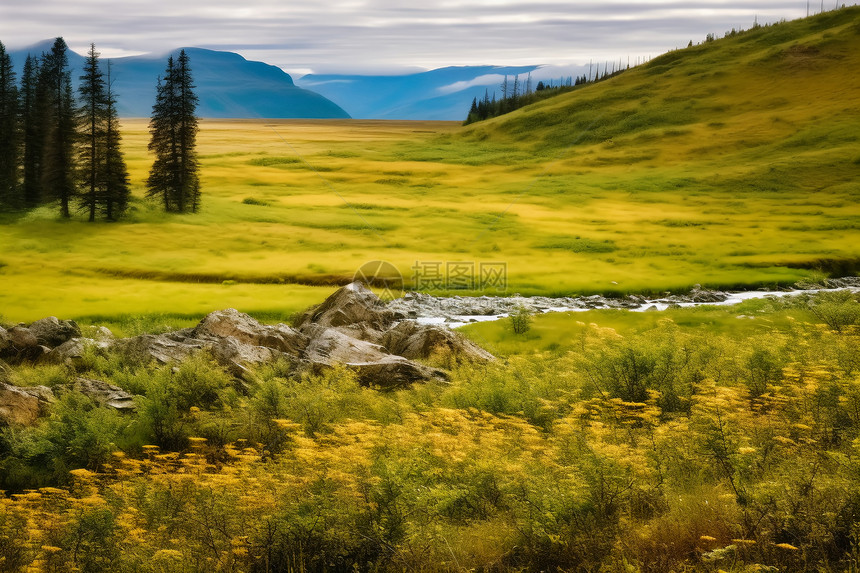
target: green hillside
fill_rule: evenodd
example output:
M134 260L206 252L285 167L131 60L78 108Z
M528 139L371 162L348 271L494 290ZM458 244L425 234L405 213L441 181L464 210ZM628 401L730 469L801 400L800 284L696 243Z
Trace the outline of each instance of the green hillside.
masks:
M465 136L474 142L505 140L530 147L539 155L558 157L551 170L574 171L570 192L584 198L609 191L627 192L630 203L661 202L667 192L701 208L684 209L691 219L665 222L670 227L698 227L726 223L726 215L746 218L749 223L790 242L806 231L831 231L840 236L840 246L811 239L805 249L735 255L752 264L795 264L809 267L818 259L847 260L842 269L857 267L858 241L844 240L860 229L860 184L860 74L860 8L852 7L805 19L746 31L724 39L670 52L608 81L585 87L467 129ZM798 220L816 214L821 216L815 223Z

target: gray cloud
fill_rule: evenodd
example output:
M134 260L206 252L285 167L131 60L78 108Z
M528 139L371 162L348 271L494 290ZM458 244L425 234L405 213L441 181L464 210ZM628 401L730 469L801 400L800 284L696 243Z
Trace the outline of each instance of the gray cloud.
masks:
M685 2L670 0L543 0L531 3L525 0L443 0L416 6L404 6L393 0L331 0L322 5L313 0L179 0L76 0L4 0L0 12L0 41L17 48L61 34L73 48L82 49L92 41L104 52L162 52L178 46L198 46L237 51L250 58L260 59L292 71L337 72L375 72L474 64L521 65L531 64L574 65L590 61L655 56L670 49L703 39L707 33L721 34L732 28L749 28L756 17L761 24L806 15L805 0L692 0ZM821 10L821 0L810 0L813 13ZM837 6L836 0L827 0L822 4L827 11Z

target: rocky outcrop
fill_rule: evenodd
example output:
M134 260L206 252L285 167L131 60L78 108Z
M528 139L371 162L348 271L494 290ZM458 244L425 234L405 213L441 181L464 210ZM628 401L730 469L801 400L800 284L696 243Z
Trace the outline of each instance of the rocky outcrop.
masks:
M194 327L157 335L146 334L124 339L114 339L109 331L96 333L97 338L83 338L75 322L49 317L27 327L23 325L0 331L0 358L10 354L15 360L36 359L81 368L88 350L122 352L128 360L138 363L156 362L163 364L182 361L201 351L207 351L237 378L245 375L248 366L286 359L297 369L319 370L341 364L356 371L361 382L375 387L394 388L421 381L446 379L445 372L414 361L428 358L436 352L445 352L467 360L493 360L492 356L458 334L440 327L423 326L411 321L395 322L400 315L390 309L364 284L355 282L340 289L300 318L298 330L285 324L263 325L252 317L235 309L227 309L210 313ZM78 378L74 387L85 393L95 393L97 401L117 408L117 400L131 404L130 395L119 398L110 397L121 390L106 383Z
M298 369L306 368L315 371L341 364L355 371L363 384L379 387L394 388L421 381L446 379L444 372L413 361L418 358L428 358L434 349L444 348L467 359L489 360L493 357L457 334L433 327L396 325L394 313L369 289L361 283L353 283L336 291L321 304L305 313L299 321L298 330L282 324L272 326L261 324L250 316L231 308L209 314L194 328L161 335L142 335L115 343L133 360L164 363L180 361L201 350L207 350L221 364L237 377L244 374L248 365L264 363L286 357Z
M78 325L72 321L62 321L54 317L48 317L37 321L27 326L20 324L7 330L0 328L0 359L5 359L11 362L32 361L38 360L48 353L53 348L81 335Z
M113 332L105 326L98 326L93 328L89 335L93 339L99 341L106 342L111 342L114 338Z
M78 325L74 321L66 320L61 320L52 316L34 322L29 325L28 329L35 337L39 345L51 348L56 347L76 337L81 337L81 331Z
M48 405L55 400L51 390L45 386L25 387L20 387L0 382L0 425L31 425L41 416L45 414Z

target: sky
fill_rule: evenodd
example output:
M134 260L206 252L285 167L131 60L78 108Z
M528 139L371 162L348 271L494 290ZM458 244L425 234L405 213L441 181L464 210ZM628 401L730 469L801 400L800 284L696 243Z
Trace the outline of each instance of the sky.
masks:
M793 19L824 10L858 2L853 0L779 0L433 0L412 3L399 0L41 0L0 0L0 40L12 50L62 35L73 50L83 53L92 41L104 57L165 52L173 48L193 46L238 52L247 58L274 64L297 77L309 73L393 74L457 65L532 65L575 66L593 61L635 61L703 40L707 33L721 35L733 28L750 28L756 20L761 24Z

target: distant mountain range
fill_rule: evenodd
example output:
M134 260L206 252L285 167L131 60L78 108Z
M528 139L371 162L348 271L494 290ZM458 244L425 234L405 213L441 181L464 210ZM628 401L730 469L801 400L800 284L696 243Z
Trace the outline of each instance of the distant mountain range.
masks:
M349 118L349 114L336 104L318 93L296 86L289 74L277 67L260 62L249 61L238 54L197 48L184 48L189 56L199 101L198 116L213 118ZM146 55L110 59L113 87L118 96L118 112L123 117L149 117L154 103L157 79L164 74L168 54L158 56ZM9 51L19 75L28 54L39 55L50 50L53 39L24 49ZM85 57L70 51L69 62L74 82L81 75ZM179 49L171 53L178 55Z
M532 73L532 89L540 79L545 81L585 73L583 68L558 69L539 66L479 66L447 67L425 72L396 75L305 75L295 84L291 76L276 66L248 60L236 53L198 48L184 48L189 56L199 99L198 116L213 118L337 118L435 120L464 120L473 98L482 98L485 93L500 95L499 87L506 74L512 83L516 75L522 83ZM118 96L118 111L122 117L149 117L154 102L157 78L164 74L168 53L161 55L134 56L110 59L113 87ZM39 55L50 50L53 39L22 49L9 51L16 69L20 75L27 54ZM69 51L69 62L74 83L81 74L85 60L85 56Z
M472 98L482 98L487 90L490 95L498 90L503 78L507 73L512 83L515 75L519 74L522 82L528 74L537 70L539 66L504 67L494 66L467 66L442 68L426 72L405 75L379 76L341 75L306 75L297 80L299 84L320 93L348 110L354 118L393 119L463 120L468 113Z

